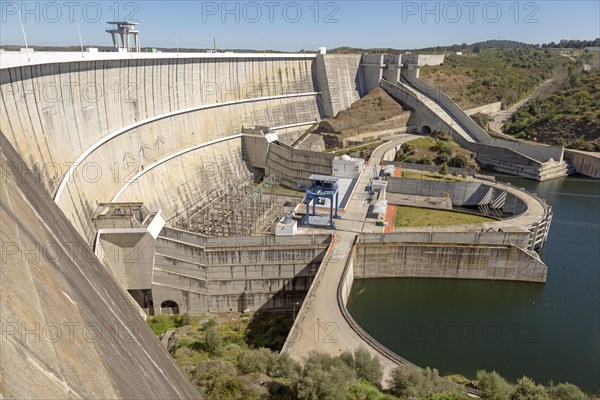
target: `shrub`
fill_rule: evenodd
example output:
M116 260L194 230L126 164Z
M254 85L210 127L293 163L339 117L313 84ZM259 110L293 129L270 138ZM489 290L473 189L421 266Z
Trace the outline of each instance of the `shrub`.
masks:
M237 366L239 371L244 374L251 373L256 373L267 374L272 368L276 361L277 354L266 348L261 348L259 349L251 349L245 350L239 353L237 359Z
M568 383L561 383L555 386L551 386L548 390L550 399L555 400L586 400L588 397L576 386L572 384Z
M295 385L299 400L341 400L346 399L350 383L355 379L355 372L339 358L333 358L329 355L311 352L308 357L301 374Z
M445 163L443 163L440 168L439 173L442 175L447 175L448 173L448 165Z
M438 371L434 369L427 368L423 369L409 365L400 365L393 369L389 380L391 393L395 395L407 398L422 397L427 397L437 393L443 393L450 392L456 389L456 385L440 377Z
M417 160L415 160L415 164L428 165L433 165L434 163L433 159L428 155L424 155L424 156Z
M469 160L462 154L457 154L451 158L449 162L449 166L456 168L465 168L469 165Z
M212 326L205 330L204 341L204 346L206 351L210 354L214 356L215 355L219 355L222 343L222 338L220 333L216 327Z
M371 356L367 349L361 346L354 353L354 368L358 378L363 379L371 384L375 386L380 386L383 374L383 368L379 360L376 356Z
M440 165L448 163L450 160L451 159L449 154L444 152L442 152L438 154L435 160L436 164Z
M430 399L428 400L471 400L471 399L467 394L459 392L450 392L452 393L448 393L434 394L428 398Z
M269 372L268 371L268 375L273 378L285 378L291 380L297 379L302 369L300 365L296 361L292 359L286 354L279 354L275 353L277 357Z
M477 371L476 378L479 389L484 392L482 399L487 400L509 400L512 392L512 386L507 381L494 371L490 372L484 371Z
M527 377L523 377L517 381L517 386L511 397L511 400L549 400L550 398L547 390L541 385L537 385L534 381Z
M438 154L445 153L449 155L453 154L453 149L452 145L445 141L438 140L431 148L431 150L437 152Z
M191 380L199 390L200 394L205 398L224 400L234 399L245 400L257 400L265 398L266 394L266 390L255 384L250 377L239 376L235 368L231 363L221 360L208 360L197 365L190 373Z

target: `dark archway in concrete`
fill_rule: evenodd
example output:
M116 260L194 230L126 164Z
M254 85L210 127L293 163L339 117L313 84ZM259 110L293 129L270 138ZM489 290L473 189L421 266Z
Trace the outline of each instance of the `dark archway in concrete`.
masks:
M424 134L431 134L432 132L432 131L431 127L430 127L426 125L421 128L421 133Z
M161 303L161 313L164 314L179 314L179 308L178 304L174 301L170 300L166 300Z

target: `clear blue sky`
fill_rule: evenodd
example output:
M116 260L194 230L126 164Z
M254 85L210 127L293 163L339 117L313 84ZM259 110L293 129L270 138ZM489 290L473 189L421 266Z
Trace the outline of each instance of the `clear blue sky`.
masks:
M542 43L564 39L593 39L600 36L600 5L598 0L580 1L366 1L279 1L233 2L189 0L185 1L31 1L27 2L0 0L0 44L24 44L17 9L20 11L29 45L74 45L79 43L76 21L79 23L84 45L111 45L110 36L103 31L107 28L106 21L126 18L139 21L141 45L151 47L176 47L176 37L180 47L210 48L213 44L213 37L217 37L217 47L287 50L314 49L320 46L331 48L342 46L366 48L413 48L496 39L516 40L531 43Z

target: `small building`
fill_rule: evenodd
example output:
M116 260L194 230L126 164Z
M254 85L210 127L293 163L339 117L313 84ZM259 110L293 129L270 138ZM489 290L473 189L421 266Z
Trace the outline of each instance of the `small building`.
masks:
M365 163L364 159L358 158L353 158L347 155L341 155L343 156L334 158L333 163L333 171L332 175L341 178L346 178L355 179L359 177L362 172L364 168Z

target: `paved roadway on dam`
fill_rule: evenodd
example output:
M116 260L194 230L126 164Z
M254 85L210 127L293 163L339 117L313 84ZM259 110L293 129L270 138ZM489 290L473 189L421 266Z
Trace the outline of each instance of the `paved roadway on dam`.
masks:
M291 333L289 341L284 349L294 359L301 360L307 356L310 351L315 350L335 356L346 350L353 350L362 345L379 358L384 369L384 383L387 379L391 371L397 364L380 353L365 342L346 321L338 304L338 288L355 236L361 232L383 232L383 227L375 225L375 219L367 218L369 206L365 189L374 174L373 166L379 164L386 153L404 142L420 138L415 135L403 134L378 148L373 153L357 185L357 189L351 199L342 220L336 220L336 242L332 252L321 268L314 287L304 303L297 319L296 327L297 331ZM303 233L312 233L313 229L303 229Z

